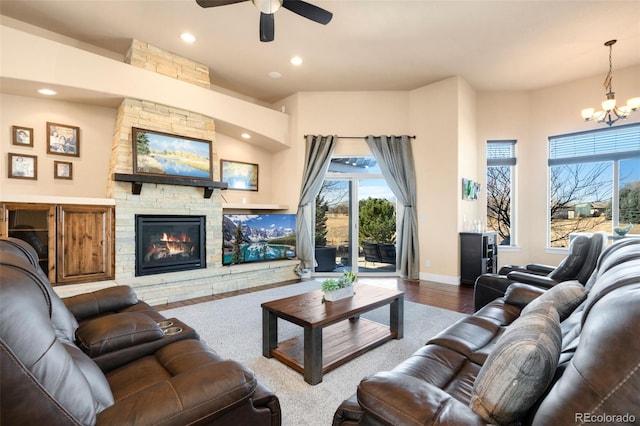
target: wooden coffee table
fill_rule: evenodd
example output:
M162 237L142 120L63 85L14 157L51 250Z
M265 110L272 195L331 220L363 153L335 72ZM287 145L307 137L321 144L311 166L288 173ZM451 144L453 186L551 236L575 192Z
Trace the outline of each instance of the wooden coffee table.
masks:
M404 292L375 286L356 283L354 297L332 302L322 302L323 294L320 290L263 303L263 355L268 358L274 357L304 375L304 380L313 385L321 383L323 374L376 347L391 339L401 339L403 335ZM282 342L278 342L278 317L304 328L303 336L298 336ZM385 305L390 305L390 325L386 325L358 317L363 313L376 309Z

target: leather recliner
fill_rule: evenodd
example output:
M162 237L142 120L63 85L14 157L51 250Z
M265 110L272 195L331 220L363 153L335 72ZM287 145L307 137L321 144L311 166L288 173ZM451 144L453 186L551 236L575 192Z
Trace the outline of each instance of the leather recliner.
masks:
M562 281L575 280L585 284L596 266L596 262L604 247L607 240L607 235L604 231L591 234L581 234L577 236L570 243L568 256L556 267L537 264L530 264L524 267L508 265L501 268L498 274L484 274L477 278L474 287L474 308L476 312L491 301L503 296L511 283L518 282L528 284L543 288L549 288Z
M95 295L91 297L102 310L102 315L79 325L75 317L56 294L33 258L34 252L17 243L0 240L0 375L0 418L5 424L92 425L110 424L127 425L175 425L194 424L239 425L280 425L281 417L278 399L271 391L258 382L253 372L235 361L223 359L192 332L179 337L169 336L154 319L142 312L107 313L114 304ZM115 352L124 360L102 370L90 355ZM193 329L175 319L169 319L177 322L188 331Z

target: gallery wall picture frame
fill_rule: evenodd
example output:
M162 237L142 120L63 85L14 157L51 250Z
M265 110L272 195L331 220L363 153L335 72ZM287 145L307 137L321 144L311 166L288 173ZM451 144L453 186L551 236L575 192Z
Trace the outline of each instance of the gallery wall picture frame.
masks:
M133 174L164 176L185 179L213 180L212 141L132 127Z
M235 161L227 160L220 160L221 177L221 181L228 183L228 189L252 191L258 191L259 166L258 164Z
M50 122L46 122L47 148L47 153L50 154L63 155L76 157L80 156L80 127Z
M61 179L72 180L73 176L73 162L58 161L54 161L54 179Z
M37 156L13 153L8 153L8 178L24 179L37 180Z
M33 128L24 127L20 126L12 126L12 144L14 145L28 147L33 147L34 145L33 138L34 140L34 132Z

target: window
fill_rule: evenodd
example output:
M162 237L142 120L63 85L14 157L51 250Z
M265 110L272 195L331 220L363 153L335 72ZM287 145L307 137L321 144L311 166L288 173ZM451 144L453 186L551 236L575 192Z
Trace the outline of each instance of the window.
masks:
M487 160L487 229L498 232L498 240L500 245L515 245L514 220L514 203L513 197L514 173L516 162L515 149L516 143L514 139L504 141L488 141L486 154Z
M611 233L613 228L619 225L633 224L631 233L640 234L640 193L640 123L610 128L550 137L549 142L549 247L567 247L570 233L605 231Z
M359 156L334 156L316 201L316 232L315 237L316 257L318 261L319 246L335 248L335 257L327 269L316 267L315 272L337 272L350 271L362 273L396 273L395 248L396 226L396 198L384 180L377 162L373 156L361 155ZM363 251L366 243L373 244L378 255L374 258Z

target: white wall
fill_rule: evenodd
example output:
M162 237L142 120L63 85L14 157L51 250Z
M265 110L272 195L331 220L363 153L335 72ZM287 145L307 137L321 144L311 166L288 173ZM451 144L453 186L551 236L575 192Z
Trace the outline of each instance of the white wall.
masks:
M413 147L418 193L417 200L419 227L420 264L421 278L444 282L457 283L459 265L458 258L459 246L458 237L460 212L458 200L460 196L459 161L460 152L458 119L460 78L454 77L415 90L410 93L410 110L411 132L416 135ZM470 154L475 156L475 150Z
M1 131L0 154L0 194L4 197L26 197L38 195L73 197L91 197L102 198L106 196L106 187L116 110L112 108L2 94L0 98L0 127ZM79 157L51 154L47 154L46 122L65 124L80 127L80 136ZM30 180L7 178L8 153L31 155L37 156L37 180ZM34 147L29 147L12 145L12 129L13 125L34 128ZM54 179L54 164L55 160L73 163L72 180Z

